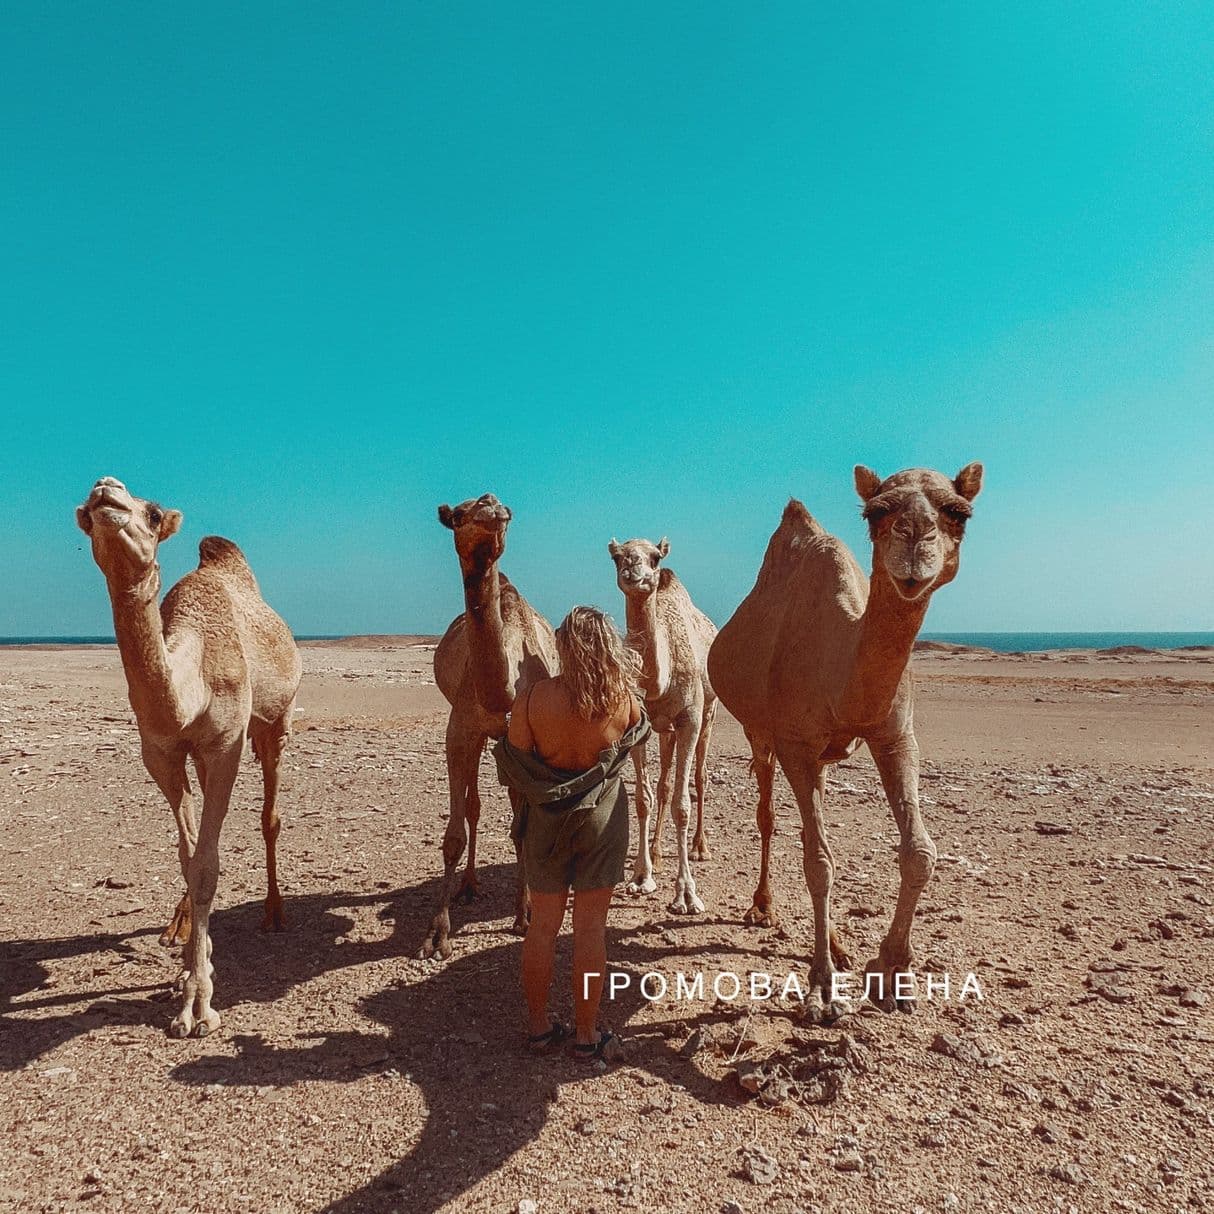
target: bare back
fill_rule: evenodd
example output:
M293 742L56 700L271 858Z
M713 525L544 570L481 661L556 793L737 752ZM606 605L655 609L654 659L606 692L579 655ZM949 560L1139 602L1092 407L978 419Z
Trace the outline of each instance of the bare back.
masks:
M606 718L587 720L576 714L567 691L559 677L541 680L516 699L507 734L510 743L522 750L535 753L550 766L567 771L583 771L594 765L603 750L615 744L631 726L640 719L640 709L635 697L630 695Z

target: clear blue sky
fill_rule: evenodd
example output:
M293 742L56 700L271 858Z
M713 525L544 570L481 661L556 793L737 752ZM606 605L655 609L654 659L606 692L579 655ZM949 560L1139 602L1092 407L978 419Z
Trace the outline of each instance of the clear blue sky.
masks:
M102 473L185 513L183 532L161 549L166 585L193 566L201 535L223 533L244 546L269 598L299 633L440 630L462 606L454 552L434 508L492 489L515 511L504 569L553 618L581 600L624 613L605 545L612 536L670 536L670 563L719 622L750 588L766 541L791 493L869 559L850 468L987 465L958 580L933 602L927 629L1210 628L1214 586L1211 498L1214 433L1214 11L1209 4L1104 3L986 5L420 4L8 6L1 22L0 399L3 403L0 634L109 633L109 603L72 511Z

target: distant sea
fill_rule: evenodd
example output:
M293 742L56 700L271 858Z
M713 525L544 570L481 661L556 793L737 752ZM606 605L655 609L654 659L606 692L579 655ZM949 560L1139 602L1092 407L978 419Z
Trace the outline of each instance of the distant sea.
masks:
M1052 650L1083 649L1087 650L1134 646L1150 649L1175 649L1196 646L1214 646L1214 632L951 632L947 633L921 633L919 639L985 648L1001 652L1034 652Z
M1149 649L1174 649L1195 646L1214 646L1214 631L1202 632L974 632L922 633L919 639L986 648L1000 652L1034 651L1076 649L1102 649L1126 646L1137 646ZM115 644L114 636L0 636L0 646L44 644L66 645ZM328 635L299 635L297 641L340 640L344 634Z
M0 636L0 646L39 645L114 645L117 639L112 635L107 636ZM296 635L296 641L322 641L342 639L345 634L322 635Z

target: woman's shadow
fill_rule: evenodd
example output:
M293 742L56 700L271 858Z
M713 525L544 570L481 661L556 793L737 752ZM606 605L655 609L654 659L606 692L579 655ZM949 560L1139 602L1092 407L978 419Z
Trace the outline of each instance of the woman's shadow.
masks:
M284 1087L303 1081L353 1082L378 1073L388 1083L410 1083L420 1090L424 1121L415 1145L405 1156L369 1183L325 1207L333 1211L393 1209L405 1201L411 1210L432 1211L461 1196L539 1135L564 1084L595 1081L596 1072L561 1051L535 1058L523 1050L520 974L521 942L515 939L478 948L474 937L455 936L456 955L445 964L433 964L359 1002L359 1010L383 1031L342 1031L319 1035L315 1045L282 1049L255 1035L234 1038L240 1051L238 1058L208 1056L180 1064L170 1076L185 1083ZM648 1021L628 1038L627 1064L681 1085L693 1099L706 1104L735 1104L738 1098L678 1052L694 1026L716 1016L705 1003L671 1011L669 1038L662 1022ZM608 924L608 954L610 967L634 973L629 990L604 1007L604 1019L616 1029L626 1028L644 1002L635 978L669 960L670 948L655 949L628 932L614 929ZM429 919L410 910L401 920L399 901L385 906L381 918L395 918L400 944L381 951L398 955ZM553 1006L568 1021L569 934L564 933L559 944ZM386 1086L383 1099L401 1105Z

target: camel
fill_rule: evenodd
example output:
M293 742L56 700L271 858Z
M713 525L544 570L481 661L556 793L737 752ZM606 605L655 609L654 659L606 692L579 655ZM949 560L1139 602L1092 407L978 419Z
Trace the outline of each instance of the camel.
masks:
M778 920L769 885L770 845L775 823L772 796L775 761L783 768L800 809L805 876L814 911L814 943L806 1014L812 1019L831 1021L847 1010L844 1000L834 998L834 966L847 971L851 963L831 927L829 903L835 861L826 837L823 810L826 766L849 756L863 741L870 748L899 832L900 885L893 917L877 957L866 965L866 991L880 974L876 1001L885 1009L911 1010L908 1001L888 997L895 973L908 970L915 958L910 938L915 908L934 868L936 850L920 815L910 655L933 593L956 577L965 525L982 485L983 465L971 462L952 480L926 468L903 471L883 480L869 468L856 466L854 476L873 545L872 575L867 578L845 544L826 532L797 499L790 500L770 541L754 587L720 633L709 654L708 671L721 701L742 725L751 747L758 790L757 822L761 838L760 878L745 923L773 927Z
M280 829L277 796L282 755L288 739L301 670L300 656L288 626L263 600L256 581L240 549L228 539L210 535L199 542L199 567L182 578L158 605L161 577L157 559L158 545L179 530L183 515L132 495L119 480L103 476L77 511L77 523L90 538L94 558L105 576L112 604L115 632L141 740L143 762L171 806L177 823L179 862L188 888L160 942L183 941L182 1004L169 1029L172 1037L206 1036L221 1024L214 1008L209 919L219 873L218 844L247 736L263 771L262 832L265 844L268 888L263 927L279 931L286 927L277 879L276 844ZM202 795L201 821L196 823L186 757L193 761Z
M477 831L481 805L478 783L480 758L487 740L503 737L514 698L536 682L557 672L559 666L553 629L546 619L534 610L498 568L512 512L489 493L456 506L440 505L438 520L453 531L464 587L466 609L451 623L434 653L435 680L451 706L446 733L450 810L442 846L444 869L440 907L419 955L450 957L450 905L454 897L470 901L480 893L475 870ZM518 884L513 932L525 935L528 920L529 898L516 844ZM467 864L459 890L455 890L455 869L467 845Z
M670 776L673 757L675 772L673 810L678 848L678 869L671 911L677 914L701 913L705 907L697 892L689 861L709 858L703 819L706 762L717 702L707 671L707 655L716 633L715 626L695 605L673 570L658 567L670 550L665 536L657 545L640 538L620 544L614 538L607 547L617 569L617 582L625 597L628 640L642 658L642 686L647 711L659 743L660 762L656 819L650 845L647 827L653 796L644 743L634 748L638 834L638 849L633 878L627 888L633 894L655 892L654 870L659 867L662 825L671 795ZM697 830L689 852L687 836L690 813L690 782L694 758Z

